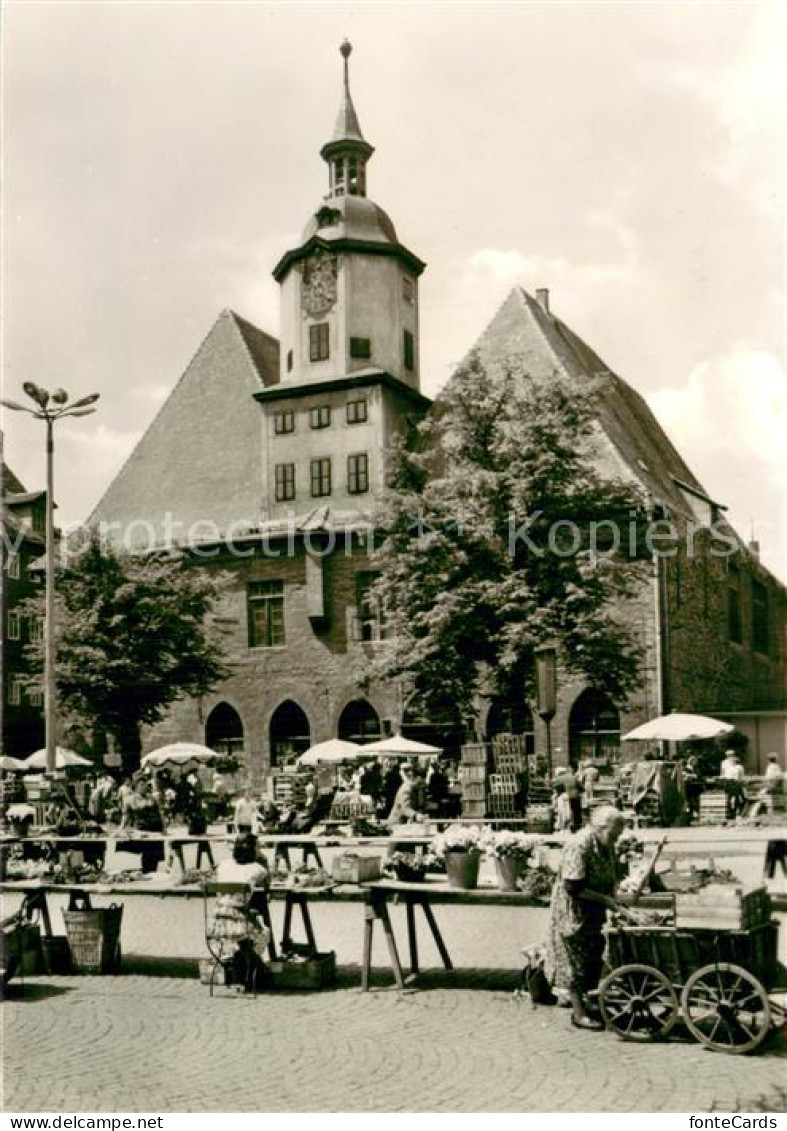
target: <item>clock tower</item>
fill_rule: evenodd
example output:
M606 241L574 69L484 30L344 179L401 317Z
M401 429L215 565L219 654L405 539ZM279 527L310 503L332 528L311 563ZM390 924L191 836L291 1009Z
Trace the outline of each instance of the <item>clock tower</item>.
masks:
M273 273L281 288L281 382L313 383L371 369L381 371L417 390L419 383L418 328L418 279L426 265L399 241L393 223L385 211L367 196L367 164L375 149L364 139L349 89L349 58L353 48L346 40L340 48L344 68L342 98L333 135L320 152L328 167L328 193L306 224L300 245L284 254Z
M401 243L388 213L367 197L367 164L374 151L362 133L349 88L350 45L346 40L339 49L343 58L343 92L333 136L320 150L328 169L328 192L307 222L299 245L285 253L272 273L281 287L280 381L255 394L264 411L264 492L266 515L275 521L291 513L331 515L330 521L351 522L372 512L375 497L385 486L385 452L395 436L426 411L430 402L419 392L418 283L425 264Z

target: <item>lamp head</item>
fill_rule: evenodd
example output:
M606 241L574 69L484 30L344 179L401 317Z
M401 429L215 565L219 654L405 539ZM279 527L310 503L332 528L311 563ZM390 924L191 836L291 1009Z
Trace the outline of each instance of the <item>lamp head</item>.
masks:
M23 385L24 392L33 399L42 409L45 408L49 400L49 393L32 382L25 382Z
M64 405L68 399L68 394L63 388L58 388L51 393L51 400L58 405Z

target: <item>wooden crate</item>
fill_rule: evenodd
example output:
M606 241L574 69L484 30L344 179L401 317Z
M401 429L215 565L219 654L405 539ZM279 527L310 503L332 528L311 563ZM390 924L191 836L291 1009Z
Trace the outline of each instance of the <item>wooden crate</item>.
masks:
M525 811L526 829L528 833L551 833L553 828L553 813L550 805L535 804L528 804Z
M741 931L678 929L670 927L615 928L606 930L607 946L605 962L610 970L623 965L642 964L653 966L661 971L676 985L680 986L700 967L719 961L735 963L751 972L769 989L778 975L778 923L770 922L753 929Z
M475 800L463 799L462 808L462 817L483 818L486 814L486 800Z
M475 801L482 800L486 797L486 786L485 782L470 782L463 785L462 791L463 799Z
M488 798L489 815L493 817L514 817L519 811L515 803L515 795L512 793L491 793Z
M487 744L468 744L461 747L461 761L462 765L481 765L486 766L488 759L489 749Z
M723 823L727 820L727 796L725 792L712 790L702 793L699 800L699 817L701 822L710 824Z
M488 784L491 793L508 793L513 794L517 792L518 788L517 778L515 774L502 774L496 773L488 776Z
M484 782L487 774L486 767L480 764L472 764L468 765L460 765L458 773L460 782L463 784L471 782Z
M276 990L316 990L333 984L336 979L336 959L335 952L316 953L303 961L294 961L274 960L266 965L264 988Z

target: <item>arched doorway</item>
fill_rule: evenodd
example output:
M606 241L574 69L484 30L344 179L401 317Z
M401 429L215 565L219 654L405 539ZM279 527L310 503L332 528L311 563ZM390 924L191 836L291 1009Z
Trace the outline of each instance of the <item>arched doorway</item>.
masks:
M357 699L348 703L344 708L339 719L338 728L338 738L361 744L379 739L383 735L379 716L373 707L364 699Z
M237 711L229 704L221 701L210 713L206 722L205 733L205 745L220 754L231 756L239 759L243 756L244 744L244 730L242 721Z
M306 715L297 703L291 700L286 700L278 706L271 717L269 734L270 740L270 761L271 767L285 764L304 752L311 744L309 723Z
M575 765L583 758L611 762L618 761L620 746L620 723L618 710L608 696L596 689L590 688L580 694L572 708L569 719L569 742L570 762Z
M440 747L446 756L456 761L460 758L460 749L465 740L465 729L454 704L447 701L433 703L428 709L420 707L411 699L404 712L401 729L403 736L421 742Z
M534 726L532 712L525 702L512 700L502 697L495 697L492 701L486 723L486 737L489 742L498 734L512 734L524 736L526 741L526 755L533 755L535 749Z

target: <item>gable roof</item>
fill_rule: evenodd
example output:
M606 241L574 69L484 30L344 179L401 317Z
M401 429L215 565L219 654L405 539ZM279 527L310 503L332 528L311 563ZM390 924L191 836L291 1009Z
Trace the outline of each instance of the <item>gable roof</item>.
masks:
M230 310L224 310L213 325L180 378L90 516L91 523L108 523L130 549L170 539L181 541L193 527L201 525L220 534L239 524L249 526L258 522L261 511L262 462L260 412L253 400L254 394L279 381L279 346L276 340Z
M2 466L2 494L26 494L26 489L7 464L3 461Z
M691 471L658 422L642 396L609 369L606 363L570 328L521 287L515 287L508 296L475 345L483 362L492 363L514 356L521 359L525 369L537 377L547 378L557 370L578 383L602 378L597 417L601 441L612 468L640 484L655 500L688 517L691 509L677 481L681 482L702 498L708 499L706 491Z

